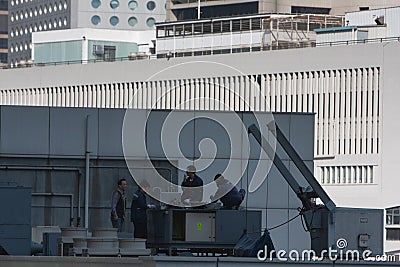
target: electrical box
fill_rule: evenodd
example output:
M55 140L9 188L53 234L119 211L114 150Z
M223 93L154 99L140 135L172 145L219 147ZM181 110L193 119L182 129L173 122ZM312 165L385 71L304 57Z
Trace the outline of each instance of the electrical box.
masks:
M147 226L148 231L147 248L166 248L170 249L183 248L232 249L236 244L244 232L261 234L261 216L262 212L259 210L228 210L194 209L189 209L147 210L148 219Z
M61 233L57 232L44 232L43 235L43 254L46 256L58 256L58 241L61 237Z
M383 209L374 209L352 208L336 207L333 213L326 210L319 210L313 214L313 211L307 211L305 215L308 221L312 223L313 229L311 232L311 247L319 256L323 250L327 250L330 248L339 250L344 252L349 251L358 251L360 256L366 250L372 252L370 256L379 255L383 255L383 245L384 241L383 236L384 222L383 215L384 213Z
M22 187L13 185L8 186L0 186L0 209L2 214L0 217L0 246L2 249L3 253L10 255L31 255L31 188Z
M186 236L185 240L191 242L215 242L215 213L186 213L186 225L185 223Z

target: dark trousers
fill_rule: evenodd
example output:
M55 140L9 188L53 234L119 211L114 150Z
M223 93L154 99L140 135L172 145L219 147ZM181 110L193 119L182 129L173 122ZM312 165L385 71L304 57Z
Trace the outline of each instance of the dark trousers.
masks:
M118 232L122 232L123 225L124 221L123 219L119 218L116 220L115 221L112 217L111 220L113 228L117 228L118 230Z
M136 238L140 238L147 239L147 222L142 220L135 220L133 221L134 229L134 237Z

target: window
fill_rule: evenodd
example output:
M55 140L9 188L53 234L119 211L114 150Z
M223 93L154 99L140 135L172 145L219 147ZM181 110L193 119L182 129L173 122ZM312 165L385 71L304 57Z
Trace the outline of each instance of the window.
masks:
M386 209L386 224L389 225L400 225L400 207L396 207L394 208Z
M146 5L148 10L154 10L156 6L155 2L154 1L150 1L146 3L148 4Z
M112 16L110 19L110 23L112 26L116 26L119 22L119 18L116 16Z
M147 26L151 28L152 27L154 27L155 23L155 19L153 18L148 18L146 21Z
M137 8L138 4L136 1L129 1L128 6L131 10L135 10Z
M117 0L114 0L110 1L110 7L113 9L115 9L119 7L119 1Z
M329 14L330 12L330 8L309 7L307 7L309 6L292 6L291 9L291 13L298 14Z
M135 17L130 17L128 20L128 24L133 27L134 26L137 24L137 18Z
M92 0L91 4L93 8L97 8L100 7L101 3L101 1L99 0Z
M400 239L400 229L395 228L393 229L386 229L386 240L399 241Z
M113 61L115 60L116 52L116 47L114 46L104 46L104 60L107 61Z
M92 15L91 22L93 25L97 25L101 22L101 18L97 15L94 15L93 17Z

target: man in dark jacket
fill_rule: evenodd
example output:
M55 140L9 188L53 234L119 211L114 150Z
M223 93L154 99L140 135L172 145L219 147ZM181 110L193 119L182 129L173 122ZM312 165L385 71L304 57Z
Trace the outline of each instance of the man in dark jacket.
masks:
M126 179L120 179L118 182L118 186L116 190L114 192L112 196L111 213L111 220L113 227L118 229L118 232L121 232L125 218L126 204L126 196L125 191L127 187L127 183Z
M240 205L244 199L245 195L245 190L240 188L239 192L236 187L226 179L220 174L218 174L214 177L214 181L216 182L218 189L214 196L210 196L211 201L213 202L218 200L219 199L223 204L223 208L226 209L238 209Z
M146 211L148 208L152 208L152 205L147 205L146 195L146 191L148 191L150 187L148 181L142 181L139 186L133 197L131 205L131 220L134 226L134 238L142 238L147 239L147 216Z
M196 170L195 166L191 165L187 167L186 175L184 177L182 184L181 184L183 192L181 197L181 201L185 204L189 204L192 202L201 202L203 198L203 181L200 177L196 175Z

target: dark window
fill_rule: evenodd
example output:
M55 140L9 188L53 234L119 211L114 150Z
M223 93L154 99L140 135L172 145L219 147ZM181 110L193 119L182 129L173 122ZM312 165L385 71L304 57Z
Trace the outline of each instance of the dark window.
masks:
M7 54L0 53L0 62L3 63L7 63Z
M104 46L104 60L107 61L113 61L115 60L116 52L116 47L114 46Z
M386 224L391 225L399 225L400 223L400 207L395 207L397 208L386 209Z
M0 49L7 49L8 45L8 39L2 38L0 38Z
M8 30L8 16L6 15L0 15L0 31L2 34L6 34Z
M0 10L6 10L7 12L8 8L8 1L6 0L1 0L0 3Z
M201 14L201 18L208 18L225 17L239 15L254 14L258 14L258 2L246 2L248 3L233 4L225 5L221 5L205 6L200 9ZM184 20L197 19L198 13L197 8L189 8L177 9L173 10L174 13L178 20Z
M291 9L291 13L298 14L329 14L330 10L330 8L320 8L316 7L298 6L292 6Z
M359 7L359 10L362 11L369 10L369 7Z
M400 240L400 229L386 229L386 240L398 240L396 241Z

